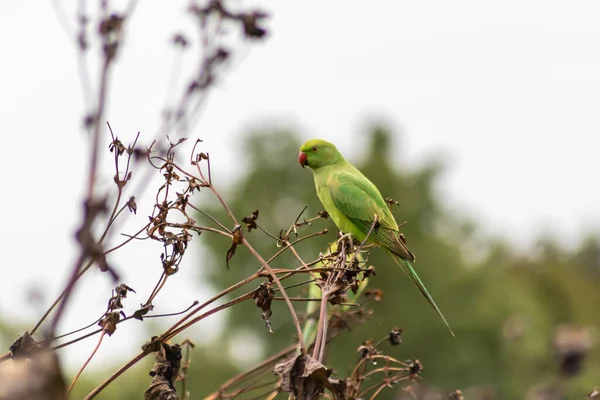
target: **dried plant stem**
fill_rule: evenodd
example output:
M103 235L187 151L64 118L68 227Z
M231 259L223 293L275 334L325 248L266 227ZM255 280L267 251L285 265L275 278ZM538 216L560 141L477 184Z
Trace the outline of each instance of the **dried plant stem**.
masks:
M144 316L144 319L153 318L161 318L171 316L175 316L183 314L187 312L193 308L195 306L199 304L200 303L196 300L196 301L186 309L182 311L178 312L168 313L164 314L148 315Z
M297 332L298 338L299 347L301 354L306 354L306 350L305 345L303 338L302 329L300 325L299 319L295 310L293 304L290 300L284 287L279 279L265 260L258 253L250 244L245 237L242 237L242 242L248 249L255 258L262 264L263 268L267 270L274 281L279 288L281 294L284 298L287 304L295 326Z
M97 171L101 124L100 122L104 115L104 110L106 102L106 96L108 85L108 75L112 58L105 55L102 69L100 79L97 108L95 118L93 135L92 136L92 145L90 149L90 168L88 172L87 200L93 199L95 187Z
M279 391L281 390L277 389L275 390L268 395L270 396L265 397L265 400L274 400L276 396L281 392Z
M210 215L202 210L196 207L192 204L189 204L189 207L200 213L217 225L222 229L231 235L231 231L224 225L215 218Z
M55 337L46 341L47 342L53 341L69 336L87 329L90 328L100 322L104 316L104 314L99 318L97 319L93 322L83 327L79 328L75 330Z
M320 302L322 298L308 298L294 297L290 297L291 302L292 301L301 302ZM358 307L359 305L355 303L338 303L338 305L346 306L351 307ZM277 297L277 296L272 299L281 301L286 300L282 297Z
M366 373L362 376L364 380L365 379L374 374L381 372L386 373L390 371L399 371L404 372L409 370L409 368L405 367L393 367L385 366L383 367L371 370L367 373Z
M77 374L74 378L67 390L67 394L71 392L78 379L83 371L89 363L93 357L95 355L101 344L106 332L104 329L101 334L97 344L88 358Z
M51 350L56 350L67 346L92 336L103 331L103 329L99 328L80 337L68 342L52 347ZM144 319L155 318L160 318L164 317L180 315L188 311L198 303L197 300L196 302L187 308L187 309L180 312L156 315L148 315L144 316ZM116 322L116 325L120 324L128 320L135 318L135 314L133 314ZM89 328L91 325L88 326L53 339L52 340L67 336L85 329Z
M274 391L270 390L269 391L262 393L261 394L254 397L252 397L246 400L263 400L261 399L269 400L274 399L277 394L279 394L279 391L272 392Z
M292 270L284 268L272 268L272 271L277 274L285 274L279 280L283 280L293 275L298 274L305 274L310 271L311 272L321 272L344 271L350 271L351 269L347 268L343 268L335 266L324 267L312 268L308 271L300 267L296 270ZM260 276L271 276L267 271L259 271ZM352 269L353 272L368 271L365 269ZM313 265L322 261L323 260L317 260L306 265Z
M116 219L127 206L128 205L123 205L119 210L118 206L122 197L123 191L123 186L117 184L118 190L117 197L114 203L113 209L109 218L106 226L98 242L98 243L103 244L109 232L111 227ZM48 316L67 293L67 288L65 288L54 302L36 324L30 334L34 334ZM85 267L78 272L75 281L78 281L83 274L89 270L89 268L95 263L89 260ZM105 252L105 255L121 247L133 239L133 236L123 243ZM117 176L119 171L118 162L118 152L115 150L115 168ZM128 173L131 156L129 156L127 160L127 165L125 173L126 175ZM133 147L137 143L139 136L139 132L134 140ZM113 133L110 124L107 122L111 136ZM140 230L140 233L144 231L149 224ZM101 126L98 122L97 127ZM113 140L115 139L114 135Z
M66 288L60 297L56 302L58 307L55 315L52 321L50 330L49 337L54 337L58 324L73 288L78 279L81 275L79 273L82 266L86 258L86 251L82 248L79 256L72 269L72 273ZM49 309L48 313L51 311Z
M211 190L213 194L219 201L231 219L234 225L237 225L238 223L233 213L227 204L223 199L219 193L212 184L209 183L209 187ZM210 166L210 161L208 163ZM204 179L203 175L202 178Z
M295 344L283 349L277 353L269 357L253 368L238 375L230 379L223 384L222 384L220 389L218 393L222 392L226 388L235 386L240 383L246 378L250 376L256 372L271 366L275 362L286 358L290 356L298 348ZM207 397L206 399L213 399L217 393L215 393L212 395Z
M86 199L87 203L85 214L81 225L82 229L87 225L91 225L91 220L93 216L90 211L94 197L94 191L96 184L97 169L101 127L100 120L103 118L108 84L108 77L112 58L105 55L100 78L98 101L92 137L92 144L90 147L90 162L88 176L88 180L87 195ZM69 280L61 300L58 301L56 313L50 327L50 337L54 337L58 323L61 318L74 286L81 275L79 273L82 266L88 256L88 251L85 247L85 243L81 243L82 248L81 253L73 267Z
M241 394L250 392L270 386L271 388L268 393L270 393L274 384L277 380L265 382L259 385L253 386L258 382L263 379L267 376L273 374L273 372L269 370L266 370L255 378L252 382L248 383L245 387L239 389L231 393L231 396L234 397L241 395Z
M328 276L327 281L322 287L322 296L319 314L319 324L317 330L317 335L314 346L312 357L316 359L320 362L324 362L325 351L327 340L328 319L327 306L330 295L338 289L335 283L340 273L332 270ZM375 215L374 220L367 234L358 248L354 250L353 256L349 264L351 267L355 260L358 253L367 241L369 237L378 224L379 224L377 215ZM343 241L347 239L351 241L351 236L345 235L338 240L339 246L342 246L340 257L344 266L346 265L346 254Z
M133 235L129 235L121 234L128 237L128 239L112 248L105 251L105 255L106 255L117 250L125 245L134 239L140 234L146 230L151 225L151 221L143 227L137 232Z
M284 287L277 276L268 264L262 257L250 244L246 238L242 236L242 242L251 253L262 265L262 267L268 271L271 277L279 288L282 295L285 299L294 323L298 337L299 347L302 354L306 354L306 351L302 333L302 329L296 312L292 303L289 299ZM223 199L212 183L209 183L209 187L215 196L219 201L231 219L234 225L239 225L233 213L227 204ZM205 179L198 162L196 165L201 177L206 182L210 182ZM210 167L210 158L207 163Z
M167 334L164 334L158 339L162 342L172 339L175 336L199 321L202 320L215 313L252 298L257 290L254 291L247 293L236 298L228 302L216 307L193 319L192 320L176 329L173 330Z
M186 400L184 399L188 399L186 387L187 380L187 376L190 364L191 356L191 347L189 342L185 350L185 357L184 361L182 365L180 376L182 376L181 383L181 387L180 398Z
M310 279L304 281L289 285L285 287L286 289L287 290L296 287L302 286L315 282L315 279ZM275 289L273 290L277 290L279 289ZM320 300L319 298L318 300Z
M254 291L252 291L224 304L214 308L183 325L176 329L171 328L166 332L162 334L159 338L155 339L155 342L164 342L173 338L173 337L197 322L217 312L249 299L254 295ZM101 384L86 396L84 400L88 400L93 398L112 382L127 370L138 362L151 352L148 350L144 350L114 373Z
M62 299L65 295L67 291L67 288L65 288L53 303L47 310L44 314L32 329L30 333L33 335L49 315L56 306ZM80 271L80 275L88 269L84 267L84 270ZM91 265L91 263L88 264Z
M371 355L373 356L363 358L360 360L354 368L352 372L351 376L357 376L358 372L361 367L365 367L366 369L366 364L367 360L371 360L384 359L386 362L389 361L389 357L384 355ZM364 373L364 368L363 371Z
M68 285L61 293L36 324L30 333L33 335L54 309L65 296L69 288ZM94 263L91 259L83 268L78 271L74 281L77 282L83 274L85 274Z
M143 351L135 357L120 368L108 378L103 382L91 391L83 400L90 400L94 398L111 383L123 373L145 357L149 354L147 351Z
M292 247L298 243L307 239L309 239L316 236L323 235L328 233L328 229L324 229L324 230L299 238L295 241L290 243L286 242L284 247L283 247L275 254L270 258L267 261L269 264L278 257L291 247Z
M373 394L370 398L370 400L371 400L375 399L380 392L386 387L388 386L388 383L384 381L384 383L380 383L378 388Z
M218 229L204 226L200 226L196 225L190 226L187 224L185 224L169 223L169 226L175 228L183 228L181 229L187 228L194 231L199 232L205 231L215 233L227 237L231 239L233 237L232 234L227 231L223 231Z
M58 350L58 349L66 347L70 345L78 342L87 338L95 335L98 333L102 332L104 330L101 328L91 332L90 332L82 336L67 342L52 347L51 350ZM123 322L125 319L120 321L118 322Z
M152 292L147 300L144 304L146 305L151 304L154 298L162 288L166 282L168 276L165 272L164 269L162 273L162 274Z
M308 266L305 262L300 256L294 247L290 245L290 250L294 255L297 260L301 263L301 270L310 270ZM311 276L315 279L318 277L314 275L315 274L311 272ZM289 243L287 242L285 243L289 245Z
M249 277L235 284L223 291L214 296L210 299L197 307L187 315L182 318L169 328L163 335L167 335L190 318L195 314L203 309L207 306L215 301L239 288L256 279L259 278L259 274L255 273Z

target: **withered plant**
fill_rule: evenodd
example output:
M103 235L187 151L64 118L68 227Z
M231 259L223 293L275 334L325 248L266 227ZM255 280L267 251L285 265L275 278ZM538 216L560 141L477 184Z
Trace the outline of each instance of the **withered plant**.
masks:
M271 399L283 392L293 399L314 399L322 396L337 399L373 399L387 388L415 382L424 368L418 360L397 360L382 345L398 346L402 341L402 329L396 328L378 342L367 340L358 346L355 368L340 374L327 367L327 346L348 328L370 317L369 302L382 300L382 292L367 285L375 274L375 267L368 264L368 246L341 232L329 248L307 261L300 256L295 247L300 242L327 234L327 229L314 230L328 215L324 212L305 218L306 209L277 234L270 233L260 225L260 204L248 205L257 211L245 216L234 215L212 178L210 153L201 139L186 139L197 121L209 89L221 78L234 51L233 40L263 40L267 35L265 24L268 14L260 10L232 11L225 0L191 1L188 11L198 27L199 54L196 68L175 106L165 113L163 124L153 137L138 133L124 141L106 121L105 107L115 61L122 49L125 31L138 3L132 0L124 10L118 10L105 1L99 1L99 16L93 17L87 12L93 2L79 1L77 32L73 33L88 112L84 119L84 128L89 139L89 154L81 220L76 233L78 253L62 292L32 328L20 336L0 360L0 399L66 399L107 335L118 337L120 325L129 321L180 315L179 320L146 341L138 354L97 385L85 398L93 399L127 370L152 353L155 359L145 399L197 399L187 390L186 378L194 373L190 360L194 344L189 340L172 343L175 337L206 318L243 302L254 301L258 315L271 333L272 302L284 301L290 316L276 315L295 326L295 341L258 365L218 386L208 399ZM191 239L209 234L225 236L232 242L222 261L224 275L234 260L238 247L244 246L261 265L258 270L202 303L196 302L183 311L163 315L153 313L155 300L172 276L179 272ZM123 310L128 294L136 290L120 280L119 270L108 262L107 255L118 252L134 240L157 241L156 285L136 311L127 316ZM78 282L91 268L97 268L115 283L104 314L91 324L69 333L58 333L57 329ZM75 376L67 379L60 369L55 351L90 337L96 337L97 345ZM99 157L111 157L114 172L115 196L100 192ZM201 191L210 192L228 214L228 220L221 222L206 212L196 196ZM93 91L85 61L95 42L99 43L101 55L97 91ZM133 233L122 232L121 226L130 214L148 214L148 221ZM267 256L257 253L251 242L264 240L276 242L277 251ZM276 269L270 265L284 252L292 252L298 265ZM173 45L184 52L193 40L178 32L173 37ZM149 210L139 209L137 201L142 196L154 196L153 207ZM246 292L218 305L214 303L239 289ZM146 183L155 174L163 178L158 187L149 187ZM300 283L285 285L289 278L298 275L307 277ZM187 143L191 148L189 155L184 154ZM59 342L69 335L74 339ZM378 229L376 220L371 229Z

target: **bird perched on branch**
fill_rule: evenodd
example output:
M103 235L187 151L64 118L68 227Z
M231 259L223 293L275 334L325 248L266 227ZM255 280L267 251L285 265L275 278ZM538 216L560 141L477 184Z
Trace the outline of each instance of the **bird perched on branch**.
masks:
M400 266L442 319L450 331L454 335L448 323L411 264L416 259L406 245L399 231L398 225L377 187L357 169L346 160L332 143L317 138L304 143L300 149L299 160L302 167L308 166L313 172L317 194L323 206L339 229L345 233L349 233L357 240L362 242L366 238L369 242L377 244L387 250L396 264Z

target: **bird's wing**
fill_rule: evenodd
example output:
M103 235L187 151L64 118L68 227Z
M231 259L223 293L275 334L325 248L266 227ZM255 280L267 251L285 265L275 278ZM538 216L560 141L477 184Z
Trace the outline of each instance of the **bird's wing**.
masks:
M366 235L371 228L376 214L379 220L379 226L371 232L370 239L391 251L397 255L410 261L414 261L415 257L409 250L399 237L398 227L394 218L378 190L366 177L341 170L330 175L327 184L331 198L336 208L342 213Z

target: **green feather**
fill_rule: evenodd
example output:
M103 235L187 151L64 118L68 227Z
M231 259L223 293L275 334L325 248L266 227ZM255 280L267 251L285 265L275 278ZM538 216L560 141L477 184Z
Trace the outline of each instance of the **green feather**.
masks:
M456 336L455 335L452 329L439 308L431 296L408 260L404 259L400 257L396 257L394 254L390 253L391 256L395 263L400 266L425 298L427 299L430 304L439 315L452 334L452 336Z
M327 186L333 204L358 230L357 240L362 241L371 228L376 214L378 218L379 226L371 232L369 239L401 257L412 261L416 259L399 237L399 228L391 212L377 188L359 171L355 169L354 173L343 171L331 173L327 181Z

